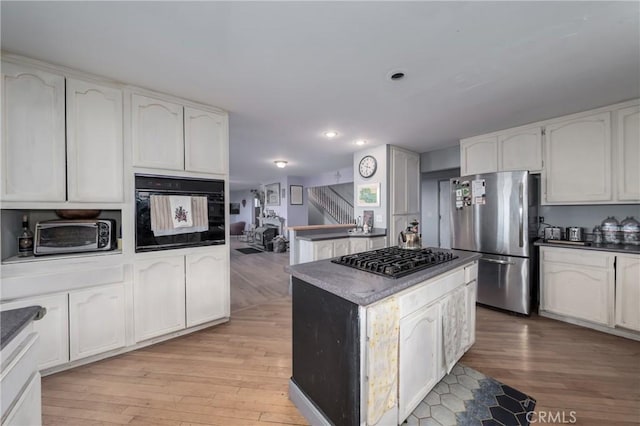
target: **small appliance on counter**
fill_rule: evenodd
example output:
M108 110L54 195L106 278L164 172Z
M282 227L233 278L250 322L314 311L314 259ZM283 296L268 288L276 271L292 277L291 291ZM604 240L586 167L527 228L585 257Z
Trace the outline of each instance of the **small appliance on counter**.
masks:
M562 238L562 231L560 227L554 226L547 226L544 230L544 241L561 240Z
M35 225L34 255L60 254L114 250L117 246L116 223L113 219L77 219L75 220L55 220L39 222Z
M640 223L631 216L626 218L620 224L623 236L623 240L624 244L636 245L640 245Z
M574 242L580 242L584 241L583 235L584 237L583 228L581 227L567 227L565 232L566 240Z
M609 216L603 221L601 225L601 229L603 234L603 242L609 244L620 244L620 239L619 234L620 228L619 223L615 217Z
M422 247L420 234L418 232L418 227L419 223L414 219L407 228L406 231L400 231L398 238L398 245L400 248L414 250L420 250Z

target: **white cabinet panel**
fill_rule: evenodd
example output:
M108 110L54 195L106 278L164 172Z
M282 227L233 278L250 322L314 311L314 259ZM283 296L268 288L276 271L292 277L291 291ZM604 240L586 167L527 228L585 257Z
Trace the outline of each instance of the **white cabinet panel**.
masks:
M610 112L605 112L550 124L546 128L545 181L545 202L550 203L567 203L607 201L612 201L611 163Z
M400 215L392 215L391 228L389 234L390 241L389 246L395 246L399 244L398 236L401 231L406 231L409 224L416 216Z
M630 256L618 255L616 263L616 290L615 325L633 330L640 331L640 256Z
M228 261L227 248L224 247L205 254L194 254L186 256L186 325L189 327L210 321L229 316L230 307L229 292Z
M319 241L313 243L313 260L319 260L328 259L334 257L334 247L333 240L328 240L326 241Z
M355 253L362 252L369 250L368 243L369 239L365 238L351 238L349 244L350 244L350 248L349 252L351 253Z
M336 257L346 255L350 253L350 242L348 238L342 238L344 239L340 239L334 240L333 255L333 257Z
M185 170L197 172L216 173L223 174L227 172L227 142L228 136L226 115L203 111L192 108L185 107L184 111L185 119L184 139L185 149Z
M465 351L469 349L475 342L476 332L476 314L477 292L477 282L474 280L466 285L465 290L466 306L467 326L468 333L466 341L464 345Z
M65 82L62 76L3 62L2 69L2 186L1 200L6 201L65 201L66 192L65 171Z
M367 250L374 250L384 248L386 247L386 237L376 237L378 238L374 238L368 239L368 245Z
M5 420L2 424L4 426L37 426L42 424L41 382L41 376L37 371L32 377L26 386L22 394L7 416Z
M416 213L420 212L420 157L417 155L411 155L407 157L406 178L407 213Z
M542 128L538 126L510 132L502 133L498 135L498 141L499 171L527 170L532 171L538 171L542 170Z
M399 343L399 382L398 386L399 420L404 420L419 404L438 381L442 372L441 352L442 348L440 304L436 302L428 307L423 308L400 320Z
M82 202L123 202L123 165L122 94L120 90L73 79L67 79L67 140L68 200Z
M461 175L465 176L475 174L495 172L498 170L498 143L496 135L488 137L481 137L463 140L460 142L461 154Z
M135 94L132 97L132 114L133 166L178 170L184 170L183 113L183 106Z
M49 296L44 296L25 299L0 305L0 309L3 311L38 305L44 307L47 311L45 316L41 320L32 322L34 331L38 332L40 341L38 347L38 368L41 370L68 362L69 360L68 297L66 293Z
M185 275L184 256L174 256L161 258L136 261L134 268L134 306L135 340L138 342L185 328Z
M69 297L70 359L72 361L125 346L125 295L123 283L70 292Z
M614 270L613 266L615 256L600 252L589 253L572 249L550 249L543 247L541 251L541 285L542 289L541 310L605 325L613 325Z
M404 151L393 148L391 150L391 177L390 182L391 200L392 204L391 209L391 214L404 214L408 213L407 206L407 169L407 155Z
M616 131L617 167L615 168L618 178L618 186L617 197L619 201L634 201L638 202L640 199L640 106L635 106L619 110L616 114Z

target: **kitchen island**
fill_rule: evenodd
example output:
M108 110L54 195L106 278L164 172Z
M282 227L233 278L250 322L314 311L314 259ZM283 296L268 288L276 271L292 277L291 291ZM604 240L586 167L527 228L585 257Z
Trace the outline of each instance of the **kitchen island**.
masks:
M445 252L456 257L395 279L323 260L289 266L293 284L293 371L289 392L290 398L311 424L360 425L386 425L402 423L428 393L469 348L475 340L475 315L477 260L480 256L471 252L431 249L434 253Z

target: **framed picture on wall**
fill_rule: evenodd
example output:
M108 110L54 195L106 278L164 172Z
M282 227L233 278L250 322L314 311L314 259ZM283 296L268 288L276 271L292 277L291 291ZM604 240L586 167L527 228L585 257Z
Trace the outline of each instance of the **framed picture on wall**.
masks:
M291 185L289 186L290 192L290 205L302 205L303 203L303 186L301 185Z
M375 207L380 206L380 182L375 183L361 184L357 185L357 206L362 207Z
M265 186L266 200L266 206L280 206L280 183L274 183Z
M230 203L230 213L231 215L235 215L240 214L240 203Z

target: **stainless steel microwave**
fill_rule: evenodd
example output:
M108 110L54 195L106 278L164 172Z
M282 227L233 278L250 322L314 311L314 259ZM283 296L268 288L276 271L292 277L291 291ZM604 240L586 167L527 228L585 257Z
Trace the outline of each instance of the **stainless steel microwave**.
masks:
M87 220L58 220L39 222L35 226L34 249L34 255L41 255L71 253L114 250L117 245L116 224L114 219L91 219Z

